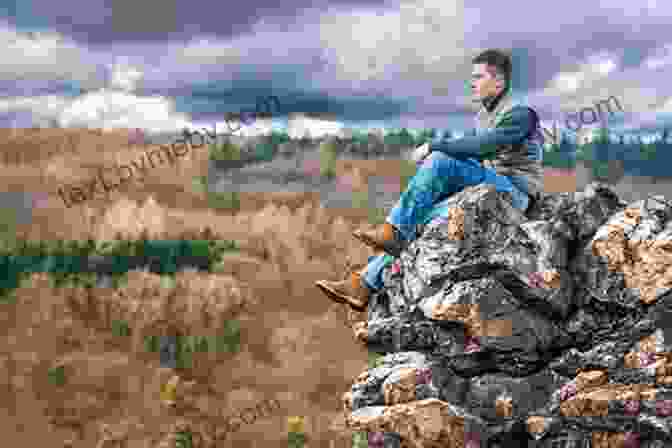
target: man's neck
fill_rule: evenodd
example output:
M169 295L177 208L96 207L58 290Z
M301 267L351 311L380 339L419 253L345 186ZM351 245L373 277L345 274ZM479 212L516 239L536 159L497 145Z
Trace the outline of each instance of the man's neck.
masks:
M492 112L497 106L501 100L506 94L506 90L504 90L498 94L488 97L482 100L482 103L485 108L488 112Z

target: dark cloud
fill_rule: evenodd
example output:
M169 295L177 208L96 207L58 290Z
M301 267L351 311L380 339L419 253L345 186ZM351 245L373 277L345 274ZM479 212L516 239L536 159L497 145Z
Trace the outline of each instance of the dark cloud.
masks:
M219 0L192 0L188 1L168 0L32 0L31 10L39 11L49 27L72 38L76 41L93 45L100 45L123 42L161 42L171 40L188 40L199 35L209 35L227 39L250 31L253 24L262 19L294 26L301 26L295 21L297 13L305 9L333 6L352 7L382 6L385 2L380 0L318 0L295 0L291 2L279 2L275 0L258 0L231 3ZM11 23L21 26L27 23L26 15L19 17L8 16Z

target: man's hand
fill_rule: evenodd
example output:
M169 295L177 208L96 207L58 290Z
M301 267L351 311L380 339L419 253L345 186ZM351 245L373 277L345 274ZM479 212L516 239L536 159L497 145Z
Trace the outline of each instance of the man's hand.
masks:
M423 161L431 152L429 148L429 143L425 143L415 149L411 155L411 160L415 161L417 166L423 162Z

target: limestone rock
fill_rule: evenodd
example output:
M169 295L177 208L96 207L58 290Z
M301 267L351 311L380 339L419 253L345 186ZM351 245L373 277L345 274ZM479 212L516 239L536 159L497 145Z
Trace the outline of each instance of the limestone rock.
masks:
M486 185L470 187L437 205L435 212L418 230L418 237L383 272L384 289L371 296L366 324L357 335L372 350L385 355L377 366L362 373L344 397L346 420L357 430L377 431L398 437L397 446L457 447L470 446L527 446L527 440L592 442L596 446L672 446L672 335L665 331L671 318L672 256L672 206L654 199L626 205L607 185L591 183L580 193L545 194L524 214L510 206L508 195Z

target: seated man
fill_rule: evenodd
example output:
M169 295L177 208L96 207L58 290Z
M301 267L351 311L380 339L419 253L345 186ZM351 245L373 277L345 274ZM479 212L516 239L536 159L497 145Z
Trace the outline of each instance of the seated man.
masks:
M352 235L373 248L384 251L391 256L380 255L372 258L364 269L350 273L347 279L339 282L319 281L315 283L330 299L347 304L359 311L366 310L370 293L383 287L381 274L384 267L417 237L416 228L435 217L433 207L439 202L467 187L484 183L495 185L498 191L511 193L513 206L523 211L527 209L531 198L535 198L543 189L542 147L537 138L540 134L538 116L531 108L515 103L510 96L511 58L499 50L487 50L473 59L472 88L475 100L483 104L477 115L477 135L455 140L423 145L417 149L414 158L419 161L417 171L383 225L371 232L355 231Z

